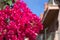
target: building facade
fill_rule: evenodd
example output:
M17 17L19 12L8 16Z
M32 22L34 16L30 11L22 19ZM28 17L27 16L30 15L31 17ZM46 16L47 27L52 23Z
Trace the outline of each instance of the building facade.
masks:
M59 8L59 4L58 3L54 3L56 0L49 0L49 2L45 4L44 15L43 16L42 22L44 26L44 32L43 33L45 34L43 35L43 40L60 40L60 8ZM57 0L58 1L58 0ZM60 2L60 1L59 2Z

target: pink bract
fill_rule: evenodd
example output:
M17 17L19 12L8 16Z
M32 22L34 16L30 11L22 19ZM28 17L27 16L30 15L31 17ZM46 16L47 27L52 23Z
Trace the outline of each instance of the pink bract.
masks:
M26 3L22 2L24 1L18 0L14 3L14 4L13 8L10 8L10 6L5 6L7 7L3 10L0 10L0 40L5 40L3 39L8 40L24 40L26 37L30 39L28 40L36 40L36 38L40 32L42 29L43 31L43 26L39 17L35 14L33 14L27 6ZM13 0L13 1L14 1L15 0Z

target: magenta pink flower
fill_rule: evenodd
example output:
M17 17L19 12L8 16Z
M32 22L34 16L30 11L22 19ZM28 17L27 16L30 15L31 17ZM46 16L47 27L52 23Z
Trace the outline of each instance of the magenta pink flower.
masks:
M21 0L17 0L14 4L12 8L11 7L7 5L5 9L1 10L0 11L0 40L5 40L3 39L10 40L25 40L23 39L28 38L30 40L36 40L36 38L40 33L41 30L43 30L43 25L41 24L41 20L40 19L37 15L32 13L30 9L27 7L26 3L25 3ZM14 0L13 1L14 3Z

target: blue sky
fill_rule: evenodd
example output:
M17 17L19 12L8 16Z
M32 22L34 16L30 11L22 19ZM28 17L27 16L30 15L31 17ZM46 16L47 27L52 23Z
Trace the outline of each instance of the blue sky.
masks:
M30 8L33 13L37 14L37 16L41 16L39 15L44 12L44 3L48 1L49 0L24 0L29 8Z

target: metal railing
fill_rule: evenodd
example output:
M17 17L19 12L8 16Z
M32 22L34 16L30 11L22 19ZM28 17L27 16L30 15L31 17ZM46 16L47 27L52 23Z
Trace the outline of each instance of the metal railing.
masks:
M44 36L43 40L51 40L58 39L59 40L60 38L60 32L55 32L57 31L47 33L47 27L44 32L43 38ZM57 37L59 38L54 38Z
M53 4L53 0L49 0L48 3L49 4Z

